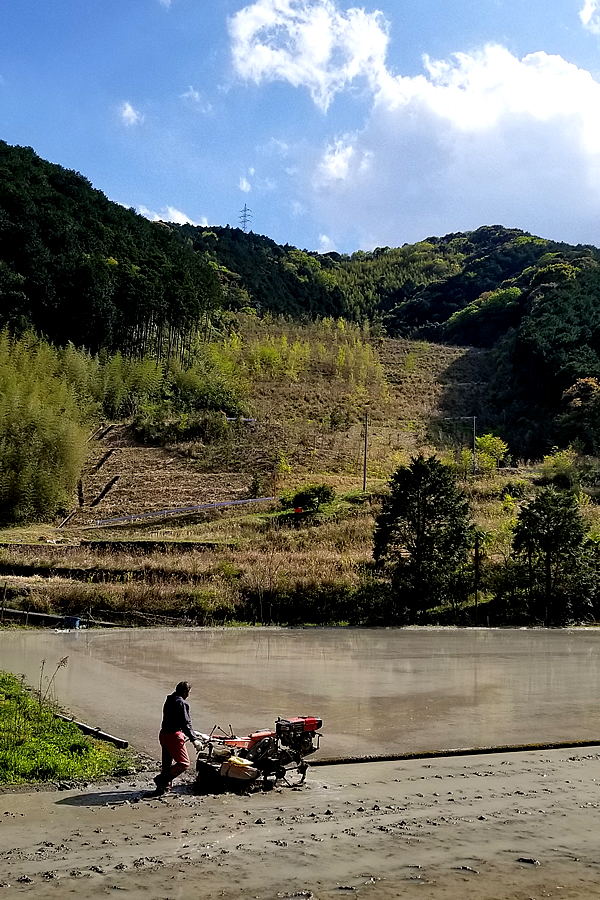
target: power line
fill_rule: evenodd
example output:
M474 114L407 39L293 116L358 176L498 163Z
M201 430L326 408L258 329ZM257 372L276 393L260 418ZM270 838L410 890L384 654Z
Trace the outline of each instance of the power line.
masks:
M251 222L252 218L252 213L250 207L249 209L245 203L244 207L240 214L239 218L240 224L245 234Z

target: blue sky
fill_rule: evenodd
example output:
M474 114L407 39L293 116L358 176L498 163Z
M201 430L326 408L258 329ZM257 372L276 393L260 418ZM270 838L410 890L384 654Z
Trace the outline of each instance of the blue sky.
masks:
M400 244L492 223L521 228L554 239L600 245L600 0L382 0L360 6L333 0L20 0L0 6L0 137L10 143L32 146L42 157L81 172L110 198L153 218L213 225L237 224L244 203L252 210L252 230L310 250L353 250Z

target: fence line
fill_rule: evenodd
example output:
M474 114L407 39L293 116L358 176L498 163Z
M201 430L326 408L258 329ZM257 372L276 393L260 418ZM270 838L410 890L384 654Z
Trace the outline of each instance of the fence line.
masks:
M276 500L275 496L228 501L224 501L212 503L179 508L166 509L136 514L135 515L96 520L90 525L84 527L91 527L115 524L141 519L150 518L156 518L170 515L183 514L189 514L198 511L262 502L267 502Z

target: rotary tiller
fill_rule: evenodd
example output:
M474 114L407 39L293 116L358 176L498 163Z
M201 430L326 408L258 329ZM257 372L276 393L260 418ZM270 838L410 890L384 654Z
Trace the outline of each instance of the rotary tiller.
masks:
M304 759L319 749L322 720L311 715L289 718L277 718L274 730L261 730L244 737L236 736L230 726L228 733L216 725L210 734L200 734L199 739L203 745L198 754L196 766L196 785L199 792L212 793L223 790L250 787L262 781L263 789L282 781L289 786L296 786L304 782L309 764ZM289 780L293 773L300 778L293 782Z

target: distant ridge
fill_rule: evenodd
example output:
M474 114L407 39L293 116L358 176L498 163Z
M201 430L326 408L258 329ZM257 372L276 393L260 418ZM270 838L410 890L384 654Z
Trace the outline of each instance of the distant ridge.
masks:
M525 456L538 456L552 447L576 440L586 452L600 452L600 251L589 245L571 246L498 225L427 239L414 244L345 254L308 252L241 229L155 223L110 201L83 176L39 158L32 149L0 143L0 327L19 333L29 328L61 346L71 342L94 353L104 350L130 356L183 356L194 340L207 340L213 324L221 335L235 325L235 312L242 310L258 316L278 316L303 321L333 316L369 324L369 338L384 334L446 344L493 349L497 374L482 401L489 426L504 434L514 451Z

